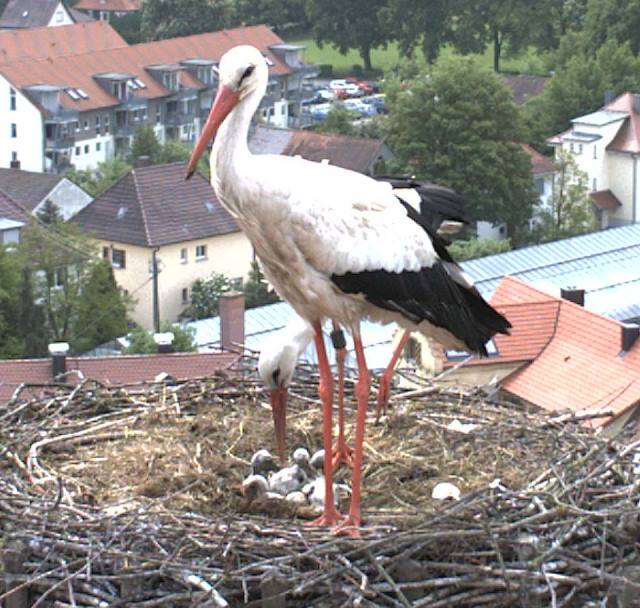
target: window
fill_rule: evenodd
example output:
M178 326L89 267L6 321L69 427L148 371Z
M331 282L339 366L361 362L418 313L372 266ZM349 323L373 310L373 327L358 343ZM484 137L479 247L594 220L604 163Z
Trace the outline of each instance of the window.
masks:
M207 253L207 246L205 245L200 245L196 246L196 251L195 256L196 260L202 260L206 259Z
M597 159L597 147L598 146L594 145L593 150L593 158L596 159Z
M189 288L183 288L182 291L182 303L185 304L189 302L188 289Z
M64 13L62 10L58 10L55 15L56 19L56 23L62 23L64 20Z
M111 260L113 268L119 268L124 269L126 266L126 254L125 250L122 250L113 248L111 251Z
M80 131L80 125L79 121L74 121L74 123L72 123L76 132Z
M578 144L578 154L582 154L583 150L583 144Z
M18 154L16 151L12 151L11 154L11 161L14 162L18 161Z
M127 84L126 80L121 82L112 82L112 92L113 96L121 100L127 100Z
M161 109L160 105L158 104L156 108L156 122L157 124L161 123L162 120Z
M574 144L572 141L570 144L570 152L574 152Z
M84 153L87 154L88 154L90 149L89 144L85 144L84 149Z
M10 111L15 111L16 109L17 99L16 94L16 90L12 88L10 88L10 93L9 91L10 99Z
M597 178L593 178L592 183L592 189L593 191L597 191Z
M54 275L54 288L60 288L64 287L65 283L66 275L66 269L60 268L55 270Z
M187 248L182 248L180 251L180 260L182 264L184 264L188 262L188 252Z
M81 148L80 146L76 146L75 149L75 155L78 156L79 156L81 152Z
M544 194L544 178L537 177L536 179L535 177L535 185L537 193L541 196Z
M96 150L98 153L101 149L101 142L97 142L96 145Z
M100 135L101 133L101 121L100 116L96 116L95 119L95 131L96 135Z
M109 255L110 250L109 247L103 247L102 251L103 255L103 258L108 260L110 256Z
M15 123L11 123L11 137L13 138L17 138L17 124Z
M237 277L232 279L231 280L230 282L232 287L235 290L242 291L243 287L243 277Z
M83 125L84 130L88 130L89 128L89 122L88 120L84 120Z

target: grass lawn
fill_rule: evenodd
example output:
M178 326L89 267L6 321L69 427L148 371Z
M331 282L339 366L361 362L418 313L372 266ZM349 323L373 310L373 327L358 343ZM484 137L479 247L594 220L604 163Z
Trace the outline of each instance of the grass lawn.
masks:
M306 46L303 56L305 62L315 64L332 64L335 77L352 75L354 65L362 65L362 60L357 51L351 50L343 56L333 45L325 44L320 48L311 37L289 40L289 42ZM545 74L542 60L534 49L530 49L527 53L517 58L502 58L500 68L504 71L509 71L538 74ZM399 52L397 43L391 43L384 49L373 49L372 54L372 63L375 70L386 72L392 69L400 63L407 60ZM483 55L478 55L482 64L491 67L493 62L492 47L489 47ZM450 47L444 47L440 53L444 56L456 54ZM425 62L420 52L415 55L419 62Z

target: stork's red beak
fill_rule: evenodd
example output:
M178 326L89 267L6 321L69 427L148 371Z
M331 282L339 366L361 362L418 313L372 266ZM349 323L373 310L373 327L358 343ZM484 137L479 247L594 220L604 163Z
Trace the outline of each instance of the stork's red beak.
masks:
M195 171L197 163L207 146L214 137L223 121L239 101L239 93L225 85L219 86L219 88L203 130L195 146L188 164L186 179L189 179Z
M286 416L288 392L287 388L281 387L271 390L271 404L278 456L283 464L285 462L286 442Z

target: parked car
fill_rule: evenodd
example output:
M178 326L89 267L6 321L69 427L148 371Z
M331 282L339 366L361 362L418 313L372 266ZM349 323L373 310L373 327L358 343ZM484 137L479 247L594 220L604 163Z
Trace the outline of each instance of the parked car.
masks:
M311 105L326 103L334 100L335 96L333 92L327 89L321 89L315 91L313 96L309 98L302 101L302 105L306 106Z
M358 113L360 116L367 117L373 116L378 112L374 105L365 103L363 100L357 99L346 99L343 103L346 108L353 111Z
M357 97L362 95L362 92L355 82L349 82L345 79L337 79L330 81L329 86L330 90L334 92L336 99L344 99L352 97Z
M386 103L386 99L384 94L375 94L362 99L363 103L365 103L375 108L378 113L387 113Z
M326 103L312 106L310 112L311 117L315 120L325 120L333 108L333 104Z

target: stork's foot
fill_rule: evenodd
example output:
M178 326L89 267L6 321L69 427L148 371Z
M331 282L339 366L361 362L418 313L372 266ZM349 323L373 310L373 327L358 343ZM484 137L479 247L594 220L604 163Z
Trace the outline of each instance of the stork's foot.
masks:
M337 535L346 535L355 538L359 538L360 534L361 518L360 514L355 514L349 513L343 521L332 529L332 532Z
M379 422L381 415L386 415L390 396L391 380L384 373L379 380L379 385L377 397L375 425Z
M339 439L337 444L332 453L332 458L331 462L332 466L332 471L334 472L339 468L341 464L344 464L352 470L354 465L353 460L353 452L343 439Z
M325 505L324 513L319 517L309 522L308 525L315 526L337 526L345 517L339 513L335 507L333 507Z

